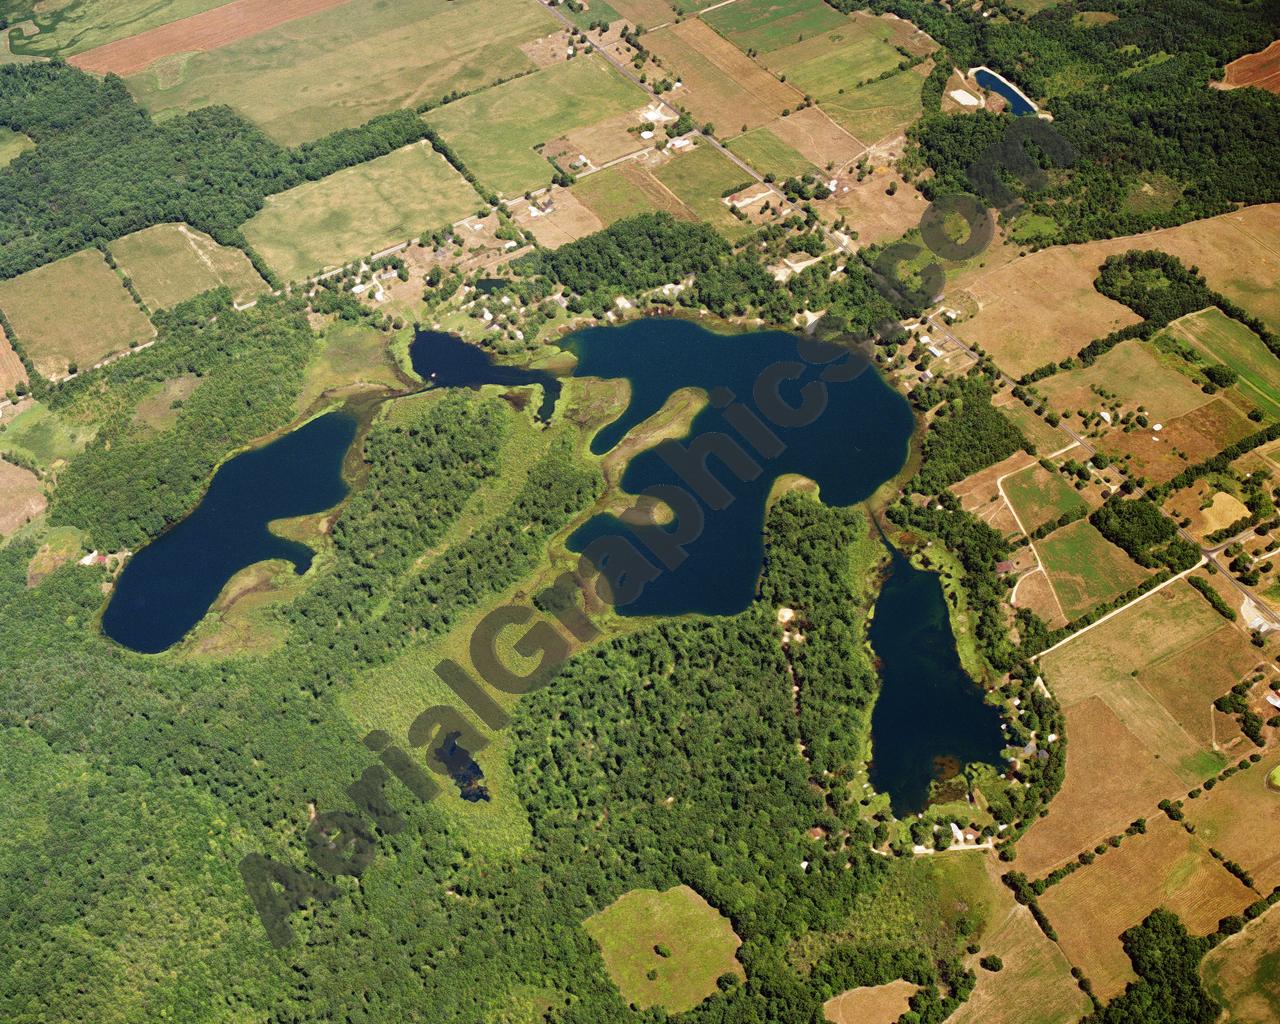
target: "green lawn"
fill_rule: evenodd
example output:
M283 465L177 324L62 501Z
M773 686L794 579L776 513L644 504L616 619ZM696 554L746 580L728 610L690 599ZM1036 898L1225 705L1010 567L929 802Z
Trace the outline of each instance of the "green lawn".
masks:
M656 177L679 198L701 219L709 223L731 240L743 236L751 230L750 225L734 217L723 198L724 191L750 182L749 176L710 145L703 142L693 152L680 155L657 170Z
M1110 601L1134 587L1148 575L1146 570L1131 561L1123 551L1106 540L1090 522L1082 520L1056 531L1037 543L1037 548L1064 612L1070 620L1099 605Z
M268 198L263 209L243 226L245 235L276 273L286 281L300 279L328 267L337 267L427 231L447 226L477 211L483 204L476 192L428 143L422 142Z
M1280 360L1268 350L1259 337L1240 322L1229 317L1215 306L1182 319L1170 328L1171 332L1185 339L1213 360L1224 363L1239 374L1238 389L1254 404L1270 416L1280 418Z
M0 167L5 167L23 153L31 149L35 148L35 144L26 135L5 127L0 127Z
M719 33L744 51L753 49L761 53L767 53L823 32L838 29L848 24L847 19L822 0L789 0L784 5L775 0L737 0L704 15L703 20Z
M645 103L646 95L598 56L575 58L465 98L428 113L426 117L483 184L508 196L548 185L555 170L548 160L533 149L571 130L587 126Z
M1059 472L1046 470L1037 464L1005 478L1002 483L1005 494L1026 530L1033 531L1046 523L1056 520L1065 513L1083 511L1087 508L1086 503Z
M780 177L797 177L817 170L814 166L792 147L777 136L767 127L755 129L737 137L726 144L732 152L763 174L772 172Z
M729 922L687 885L660 892L650 889L632 890L582 924L599 946L607 971L625 1000L642 1008L660 1005L669 1013L680 1013L693 1008L716 990L716 979L726 972L744 976L735 956L740 942Z

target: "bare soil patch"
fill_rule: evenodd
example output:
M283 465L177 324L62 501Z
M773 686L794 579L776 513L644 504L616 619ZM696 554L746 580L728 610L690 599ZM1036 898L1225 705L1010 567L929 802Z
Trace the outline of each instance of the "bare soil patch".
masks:
M605 227L603 221L569 189L556 189L552 195L550 209L544 209L538 202L545 202L545 197L519 207L513 218L519 226L533 232L539 243L551 249L586 236Z
M855 247L860 248L899 238L910 229L918 226L928 203L916 188L901 177L892 166L873 166L871 172L859 183L856 173L835 175L835 186L832 196L817 204L821 209L846 217L848 231L856 233Z
M1244 56L1226 65L1224 79L1217 87L1227 89L1254 86L1275 93L1280 93L1280 40L1276 40L1260 52Z
M891 1024L909 1009L909 999L920 988L916 984L900 979L883 985L863 987L846 991L823 1004L824 1017L833 1024Z
M84 70L101 74L114 73L123 77L141 72L157 59L181 53L208 51L265 31L287 22L348 2L348 0L233 0L233 2L157 28L83 52L70 58L69 63Z
M7 536L43 512L48 504L39 479L33 472L0 459L0 536Z

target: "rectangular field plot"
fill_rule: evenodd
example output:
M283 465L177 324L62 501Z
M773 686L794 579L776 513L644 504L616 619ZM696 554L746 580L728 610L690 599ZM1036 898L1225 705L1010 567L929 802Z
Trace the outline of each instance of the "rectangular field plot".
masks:
M108 356L150 339L155 331L98 250L86 250L0 283L0 308L6 313L21 344L41 374L53 377L63 377L72 363L83 371Z
M1067 513L1083 512L1088 505L1059 472L1046 470L1038 464L1007 478L1001 484L1024 529L1034 532L1040 526L1055 520Z
M1135 976L1120 940L1121 933L1142 921L1152 909L1163 906L1177 913L1192 934L1204 935L1215 930L1221 917L1240 911L1257 896L1210 856L1204 843L1184 831L1180 825L1162 817L1150 823L1146 834L1127 838L1118 849L1114 849L1047 890L1038 902L1059 935L1060 945L1075 966L1080 967L1093 984L1096 994L1105 1001L1120 993Z
M902 71L888 78L850 89L821 103L822 108L840 125L857 138L869 145L904 129L917 120L922 113L921 96L924 78L919 70L927 65L919 65L915 68Z
M786 76L787 81L807 95L812 95L820 101L839 96L897 66L903 59L891 41L898 33L898 22L856 14L829 31L798 40L793 35L786 45L766 55L762 60L770 69Z
M629 161L580 178L570 191L606 225L629 216L663 209L684 220L695 221L697 216L669 189L665 186L646 168L634 161Z
M729 137L769 122L784 110L798 106L803 98L801 93L780 81L698 19L666 27L646 37L646 43L662 61L668 75L679 79L683 84L667 96L674 104L686 106L698 121L713 123L722 137Z
M740 135L728 143L728 149L762 174L772 173L780 178L797 177L817 170L813 164L772 131L770 126L764 126Z
M703 20L740 49L766 54L815 35L839 29L847 24L847 19L822 0L789 0L785 4L774 0L738 0L734 3L715 8L704 15Z
M454 223L476 210L481 202L474 190L428 143L422 142L268 198L263 209L244 226L245 235L266 261L286 281L302 279L327 267L337 267L420 233Z
M1126 471L1133 476L1144 476L1153 483L1164 483L1188 466L1212 457L1231 444L1256 430L1258 426L1246 418L1246 413L1228 393L1220 394L1188 413L1162 423L1162 431L1136 430L1129 433L1115 427L1100 439L1098 447L1114 458L1131 457Z
M131 234L111 243L110 250L122 272L131 278L144 302L153 309L164 309L200 293L224 285L230 288L236 301L245 301L267 287L245 255L238 250L222 247L210 237L183 224L164 224Z
M454 90L470 90L534 67L530 58L519 49L521 44L554 31L559 25L541 4L486 0L416 0L412 4L354 0L202 53L179 52L126 79L133 94L152 112L183 111L224 102L238 110L279 142L292 145L365 122L376 114L438 98Z
M997 400L995 404L1000 410L1035 446L1039 455L1048 456L1074 444L1073 439L1057 427L1050 426L1044 419L1015 399L1004 401Z
M641 26L651 30L674 19L675 13L671 5L665 0L611 0L610 4L620 16L634 26Z
M741 185L750 180L745 173L710 145L702 143L691 153L682 154L656 170L655 177L701 219L707 222L731 239L741 236L751 230L750 225L734 218L723 198L725 191Z
M1201 964L1201 975L1211 996L1228 1010L1231 1024L1271 1024L1280 1019L1280 966L1277 962L1276 950L1280 948L1280 910L1273 908L1249 924L1242 932L1230 937L1208 953Z
M0 327L0 394L6 394L18 384L27 382L28 378L25 368L17 354L13 349L2 327Z
M1123 551L1109 542L1088 522L1083 520L1061 528L1038 542L1037 546L1065 614L1072 619L1097 606L1112 600L1135 586L1148 575L1147 571L1130 560Z
M1280 884L1280 789L1268 782L1269 774L1280 765L1280 755L1273 751L1260 762L1222 782L1196 799L1185 801L1184 814L1196 827L1198 836L1209 846L1217 849L1227 858L1235 861L1252 875L1255 888L1264 895Z
M569 132L643 105L646 95L596 55L572 60L467 97L425 115L430 124L438 130L472 173L490 188L511 196L547 185L555 171L548 160L533 148Z
M1186 341L1215 361L1223 363L1239 374L1238 389L1252 404L1273 417L1280 417L1280 360L1267 349L1260 338L1243 324L1229 317L1215 306L1177 321L1168 328L1169 333Z
M66 57L188 17L223 4L224 0L97 0L80 0L80 2L37 4L38 12L32 20L38 31L18 37L13 53L50 58Z

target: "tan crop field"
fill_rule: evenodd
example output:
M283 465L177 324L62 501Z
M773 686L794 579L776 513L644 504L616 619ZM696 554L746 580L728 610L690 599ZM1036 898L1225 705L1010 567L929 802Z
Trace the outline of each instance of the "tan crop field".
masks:
M1127 838L1119 848L1110 851L1047 890L1038 902L1059 935L1060 945L1074 966L1080 967L1093 984L1096 995L1105 1001L1117 995L1135 976L1121 943L1120 934L1143 920L1154 909L1163 906L1177 913L1192 934L1204 935L1214 931L1221 917L1238 912L1257 897L1209 855L1205 844L1162 815L1149 821L1147 834Z
M127 79L128 88L152 112L185 111L223 102L235 108L283 144L294 145L345 127L354 127L379 114L439 98L453 90L471 90L535 67L520 45L554 31L559 24L540 3L511 3L506 0L419 0L409 5L375 0L352 0L203 53L181 53L155 61L148 69Z
M849 990L826 1001L823 1005L824 1018L834 1024L892 1024L908 1011L910 998L919 988L913 983L900 979L895 981L876 986L866 986Z
M1196 382L1162 358L1153 346L1134 339L1117 345L1091 365L1056 374L1035 383L1034 387L1047 398L1049 409L1059 412L1100 411L1118 400L1124 410L1134 410L1143 405L1151 422L1165 423L1205 405L1210 399ZM1097 391L1103 391L1115 398L1103 399Z
M1033 532L1039 527L1056 520L1065 513L1083 513L1088 507L1085 501L1060 472L1048 470L1037 464L1005 479L1002 485L1009 501L1025 529Z
M735 218L723 198L724 192L751 180L748 175L709 144L699 144L693 152L680 155L657 169L654 174L655 178L675 195L699 218L707 222L732 240L750 231L750 225Z
M1269 786L1267 775L1280 764L1280 755L1273 751L1260 762L1222 782L1193 801L1187 800L1183 809L1187 818L1195 824L1198 837L1242 866L1253 876L1255 888L1265 895L1280 883L1280 791Z
M1061 628L1069 622L1063 611L1047 575L1042 569L1034 569L1019 578L1010 596L1010 603L1017 608L1026 608L1040 617L1052 628Z
M202 292L224 285L230 288L235 301L242 302L265 290L267 286L242 251L218 245L211 237L184 224L162 224L128 235L111 243L110 250L121 271L131 278L144 302L152 309L165 309Z
M244 225L245 235L276 273L285 281L298 280L329 267L337 267L419 234L452 224L476 210L482 203L473 188L425 141L268 198L263 209Z
M46 376L63 377L72 363L85 371L106 356L129 349L131 343L145 342L154 335L154 330L99 251L90 249L81 252L0 283L0 308L6 313L16 335L39 372Z
M862 247L896 239L918 225L928 205L922 194L889 166L876 166L860 183L855 173L835 175L836 185L833 196L816 204L835 218L842 215L846 220L846 230L857 234L856 245Z
M803 95L762 68L700 20L693 19L668 26L645 37L647 45L661 60L667 74L682 81L681 87L667 94L669 102L687 107L699 122L712 122L722 138L768 123L788 108L795 109L803 99Z
M1280 93L1280 40L1276 40L1260 52L1246 55L1226 65L1222 88L1229 89L1252 86L1274 93Z
M0 460L0 537L8 536L44 511L47 501L39 478L29 470Z
M1037 543L1037 549L1066 615L1072 619L1121 595L1142 581L1150 573L1136 564L1119 548L1112 544L1087 520L1082 520L1058 529Z
M1247 925L1244 930L1228 938L1206 955L1201 965L1201 975L1211 996L1228 1009L1231 1024L1273 1024L1280 1016L1280 910L1273 908Z
M816 105L796 111L785 117L780 117L767 125L767 129L784 143L792 147L816 167L824 169L831 164L838 170L854 161L864 150L863 144L841 127Z
M1247 418L1246 412L1225 393L1184 415L1162 423L1162 431L1135 430L1127 434L1119 427L1108 431L1098 443L1099 448L1115 458L1130 456L1128 471L1132 476L1144 476L1152 483L1164 483L1188 466L1212 457L1229 445L1255 431L1258 427Z
M674 19L675 15L671 5L664 0L611 0L611 5L621 17L634 26L642 26L648 29L655 28Z
M220 0L91 0L70 4L64 0L46 0L35 5L35 16L26 26L26 32L16 35L17 47L13 52L31 58L64 58L138 34L145 33L168 22L191 17L225 2Z
M0 327L0 395L6 394L18 384L27 382L28 378L25 368L17 354L13 349L2 327Z
M540 212L536 217L531 214L537 207L533 204L522 206L514 213L513 218L519 226L532 231L540 244L553 249L599 230L605 226L605 222L582 200L575 189L563 189L555 192L554 207L549 213ZM593 175L584 180L588 181L600 175Z
M1184 793L1187 787L1133 735L1100 697L1090 697L1070 705L1063 701L1067 724L1067 766L1064 784L1050 805L1048 817L1038 819L1017 843L1017 868L1031 878L1041 877L1111 836L1122 832L1137 818L1154 816L1159 800ZM1047 684L1054 689L1055 677L1046 673Z
M658 181L648 169L635 161L628 161L581 178L569 191L606 226L625 217L656 210L666 210L681 219L692 221L697 219L691 210L673 193Z

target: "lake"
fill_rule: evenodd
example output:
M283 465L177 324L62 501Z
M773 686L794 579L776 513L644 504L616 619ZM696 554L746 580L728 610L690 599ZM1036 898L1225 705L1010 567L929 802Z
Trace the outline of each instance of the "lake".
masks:
M882 688L872 714L872 758L869 775L874 788L889 795L894 813L899 817L916 813L926 806L932 781L955 773L967 762L984 762L1004 768L1000 710L984 701L982 692L965 671L957 652L941 582L937 574L916 568L892 546L890 568L878 599L868 637L879 662Z
M410 347L410 358L414 370L424 381L438 386L475 388L491 384L513 386L541 385L543 398L536 416L545 422L549 420L561 390L561 383L556 376L547 371L500 364L487 352L453 334L430 330L418 330Z
M985 68L978 68L971 71L978 85L985 89L996 92L1008 101L1010 110L1015 115L1034 114L1038 108L1015 86L999 75Z
M203 499L189 515L140 550L126 563L102 618L103 633L124 646L143 653L161 652L180 640L204 616L233 574L252 564L269 559L286 559L302 574L310 567L313 552L306 545L272 535L266 526L273 520L321 512L338 504L348 492L340 471L358 426L354 417L338 411L322 416L264 446L233 457L218 469Z

